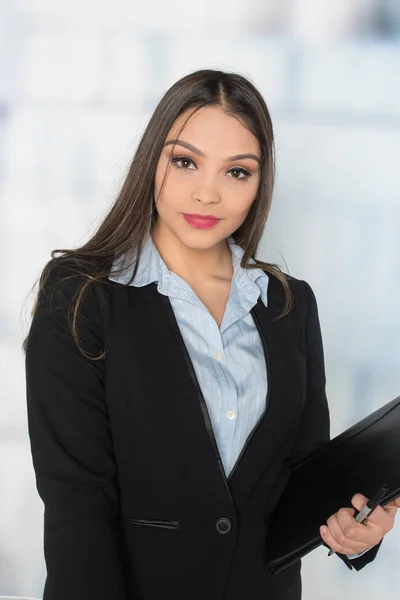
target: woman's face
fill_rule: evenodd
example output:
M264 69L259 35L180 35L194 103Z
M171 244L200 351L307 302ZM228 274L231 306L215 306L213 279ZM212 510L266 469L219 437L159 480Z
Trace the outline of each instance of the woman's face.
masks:
M224 113L221 108L212 106L199 109L189 120L180 134L179 141L173 149L170 142L178 138L178 132L189 112L183 113L175 122L168 134L157 166L155 178L155 192L158 234L174 236L187 247L201 249L209 248L231 235L244 221L256 196L260 179L260 169L261 151L257 138L237 119ZM190 214L213 215L219 219L212 227L202 229L187 221L184 216ZM161 184L166 170L165 180L160 194Z

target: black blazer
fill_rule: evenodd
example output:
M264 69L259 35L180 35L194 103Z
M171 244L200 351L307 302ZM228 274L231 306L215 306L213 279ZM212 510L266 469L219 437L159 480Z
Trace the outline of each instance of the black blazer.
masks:
M47 571L43 600L299 600L301 596L300 561L273 577L263 560L263 549L268 543L268 522L289 477L291 461L329 441L329 416L326 395L323 351L316 300L308 282L290 278L295 307L289 316L274 322L284 303L283 286L271 275L266 308L260 300L251 312L261 336L266 357L268 381L267 409L250 435L230 476L225 476L202 393L168 298L158 293L155 283L144 287L94 284L84 299L79 320L80 344L93 357L106 347L105 360L92 361L81 356L68 329L67 313L72 297L84 280L64 260L57 259L47 288L39 297L38 311L31 324L26 352L27 407L30 442L38 492L44 503L44 549ZM354 561L338 555L351 568L360 569L375 558L379 545ZM58 289L50 299L50 287Z

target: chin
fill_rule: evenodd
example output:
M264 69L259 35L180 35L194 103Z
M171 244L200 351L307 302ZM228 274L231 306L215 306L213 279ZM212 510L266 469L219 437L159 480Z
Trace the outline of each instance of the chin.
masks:
M206 238L204 235L202 239L197 239L201 236L183 236L179 238L181 242L185 247L193 249L204 250L211 248L215 246L221 242L221 239L210 236Z
M223 241L226 236L220 234L216 236L216 232L209 230L194 230L193 231L177 234L175 232L175 235L184 246L191 249L205 250L213 247L217 245Z

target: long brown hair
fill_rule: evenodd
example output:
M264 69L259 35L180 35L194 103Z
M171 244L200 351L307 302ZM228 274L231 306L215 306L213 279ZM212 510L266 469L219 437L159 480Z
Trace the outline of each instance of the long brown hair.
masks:
M218 70L204 69L188 74L176 82L164 95L156 107L143 134L116 199L111 208L92 237L82 246L76 249L56 249L51 252L51 258L43 269L39 279L39 287L31 315L35 315L39 297L53 268L66 259L74 265L74 272L83 276L83 284L76 293L72 305L70 327L75 341L81 353L92 360L102 359L105 355L104 351L97 357L88 356L80 346L77 331L77 317L80 304L89 287L96 283L116 285L107 279L113 262L132 250L137 251L137 259L130 283L138 268L142 248L157 219L156 202L154 198L154 178L159 158L167 135L175 121L182 113L189 111L188 117L182 126L181 131L193 113L205 106L219 106L227 113L239 119L257 138L261 148L261 176L257 195L246 218L239 228L231 234L234 240L244 251L241 263L242 268L259 268L279 279L284 288L285 302L279 319L289 313L293 302L287 276L277 265L264 262L255 258L271 205L275 174L275 151L273 129L270 115L264 99L252 83L242 75ZM22 349L26 352L29 333L23 341ZM252 257L256 264L247 264ZM113 274L121 271L113 269Z

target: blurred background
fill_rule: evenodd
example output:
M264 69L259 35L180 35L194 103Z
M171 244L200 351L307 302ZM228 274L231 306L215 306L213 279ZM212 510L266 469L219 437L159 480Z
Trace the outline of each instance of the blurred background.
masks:
M324 341L332 437L400 394L400 207L400 0L208 0L190 4L180 1L74 0L0 0L0 266L4 286L0 299L0 476L1 498L0 527L0 594L42 597L45 574L43 551L43 505L36 491L26 421L23 339L30 325L31 287L55 248L72 248L86 241L112 203L150 115L167 88L184 75L201 67L236 71L250 78L265 97L275 126L277 157L277 178L273 206L258 257L280 264L296 277L309 281L317 296ZM328 558L326 549L319 548L303 560L303 596L305 600L353 599L356 594L367 600L396 595L400 590L400 516L396 527L386 537L376 561L360 572L349 571L337 557Z

